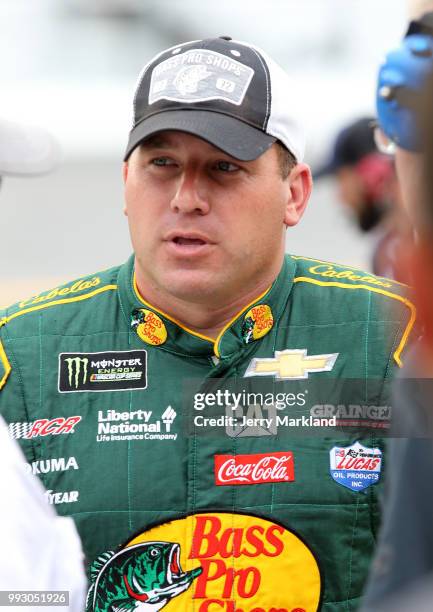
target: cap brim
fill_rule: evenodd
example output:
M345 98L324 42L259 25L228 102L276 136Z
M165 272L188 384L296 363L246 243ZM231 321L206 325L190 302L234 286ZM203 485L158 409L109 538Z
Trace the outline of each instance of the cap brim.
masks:
M232 117L221 113L203 110L181 109L183 110L164 111L144 119L134 127L130 133L129 139L124 159L126 161L134 149L145 139L160 132L168 130L182 131L201 138L236 159L243 161L250 161L256 159L268 150L277 139L266 134L260 130Z
M60 163L61 153L59 145L49 133L40 128L18 124L0 119L0 175L23 176L41 175L50 172Z

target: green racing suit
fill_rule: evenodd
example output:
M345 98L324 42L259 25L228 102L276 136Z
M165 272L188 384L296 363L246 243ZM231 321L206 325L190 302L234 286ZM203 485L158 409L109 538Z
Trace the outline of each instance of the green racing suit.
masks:
M374 547L379 520L378 496L383 478L384 438L380 435L389 415L388 381L399 364L414 321L415 312L398 283L336 264L287 255L280 273L270 288L242 310L214 340L193 332L140 297L135 282L133 256L126 264L61 286L17 304L3 312L0 322L0 412L9 424L10 435L19 440L28 461L27 468L42 477L48 503L75 519L89 564L89 610L173 609L203 612L344 611L357 609Z

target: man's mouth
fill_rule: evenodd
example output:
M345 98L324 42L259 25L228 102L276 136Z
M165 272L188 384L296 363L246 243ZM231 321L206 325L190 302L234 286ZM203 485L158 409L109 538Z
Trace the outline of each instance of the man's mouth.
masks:
M199 246L207 244L206 241L199 238L191 238L179 236L176 236L173 240L174 243L180 245L194 245Z
M192 231L188 232L174 231L168 234L164 237L164 241L172 255L182 258L201 257L207 255L209 251L215 243L209 239L207 235L200 232Z

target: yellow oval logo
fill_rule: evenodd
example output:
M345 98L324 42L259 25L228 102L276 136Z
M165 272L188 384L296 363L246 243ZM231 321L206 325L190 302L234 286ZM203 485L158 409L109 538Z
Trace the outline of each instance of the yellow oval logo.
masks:
M242 331L242 335L245 343L247 344L252 341L259 339L266 335L273 327L274 321L271 309L268 305L260 304L250 309L245 316Z
M131 323L132 327L134 328L141 339L148 344L155 346L163 345L167 338L167 332L165 324L157 314L147 309L141 309L134 311Z
M155 527L135 537L117 553L107 553L93 563L93 568L99 568L89 592L90 610L100 611L120 605L145 603L149 610L213 612L316 612L320 603L321 579L317 563L310 549L297 535L282 526L271 521L249 515L226 513L203 513L172 521Z

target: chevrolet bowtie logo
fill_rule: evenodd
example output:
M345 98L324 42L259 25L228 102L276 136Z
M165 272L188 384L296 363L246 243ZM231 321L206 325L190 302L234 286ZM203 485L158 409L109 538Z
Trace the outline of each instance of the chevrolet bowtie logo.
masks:
M277 379L282 380L286 380L307 379L309 374L315 372L331 371L339 354L331 354L307 356L307 349L288 349L275 352L275 358L254 358L251 362L246 371L243 377L260 376L273 376Z

